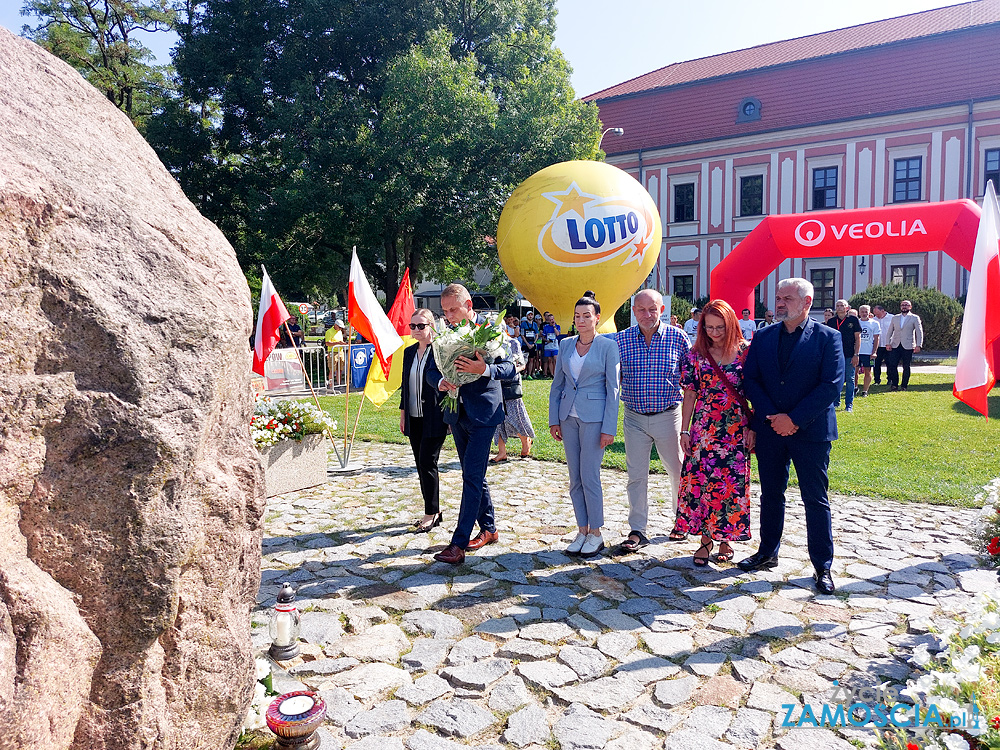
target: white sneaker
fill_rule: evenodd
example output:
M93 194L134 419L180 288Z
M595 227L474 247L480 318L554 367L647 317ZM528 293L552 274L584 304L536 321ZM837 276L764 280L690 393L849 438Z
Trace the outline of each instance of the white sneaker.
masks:
M579 533L570 545L566 548L565 552L568 554L573 555L579 554L587 538L587 534Z
M588 534L580 552L581 557L587 558L595 556L604 549L604 544L602 536L598 535Z

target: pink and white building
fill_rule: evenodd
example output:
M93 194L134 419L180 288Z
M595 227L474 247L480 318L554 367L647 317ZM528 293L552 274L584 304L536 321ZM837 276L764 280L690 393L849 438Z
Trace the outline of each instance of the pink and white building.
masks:
M1000 0L977 1L671 65L585 97L597 103L604 128L623 127L624 136L604 138L607 161L635 175L657 203L663 222L663 250L646 286L691 298L708 295L710 271L767 215L983 197L987 179L1000 183L1000 68L995 64L1000 43ZM864 290L868 285L899 281L937 288L954 297L966 293L966 272L938 249L906 255L880 255L878 239L872 239L869 254L856 258L809 258L784 261L760 286L758 296L770 307L778 278L804 276L816 285L814 308L832 307L835 300Z

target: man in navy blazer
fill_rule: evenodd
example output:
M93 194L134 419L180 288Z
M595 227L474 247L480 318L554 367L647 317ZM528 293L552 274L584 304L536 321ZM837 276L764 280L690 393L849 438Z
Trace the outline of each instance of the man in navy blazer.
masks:
M834 405L845 373L841 337L837 330L815 322L809 316L814 291L811 283L799 277L778 282L775 314L778 324L758 331L751 343L744 368L745 388L754 410L753 428L757 436L756 452L761 486L760 515L760 542L757 552L737 565L746 572L775 567L784 523L785 499L790 463L795 466L805 510L808 551L816 573L816 589L828 595L836 590L830 571L834 551L828 491L828 467L832 441L838 437Z
M464 562L466 550L475 550L498 540L491 495L485 476L495 428L505 420L500 380L512 380L516 374L515 364L508 357L488 364L478 352L475 359L460 357L457 362L457 371L479 374L479 378L471 383L458 387L459 411L443 414L445 422L450 424L463 472L463 490L458 521L450 545L434 556L436 560L455 565ZM449 324L456 326L467 320L479 324L485 319L475 313L468 290L460 284L450 284L441 293L442 310ZM424 370L427 383L442 391L454 390L455 386L443 378L432 356ZM472 530L478 521L480 533L470 540Z

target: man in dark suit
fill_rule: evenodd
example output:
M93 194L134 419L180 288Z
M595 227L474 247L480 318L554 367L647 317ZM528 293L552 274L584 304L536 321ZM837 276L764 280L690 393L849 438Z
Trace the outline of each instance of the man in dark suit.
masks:
M457 526L449 546L434 556L436 560L456 565L464 562L466 550L476 550L499 539L495 524L493 503L485 477L495 428L505 420L500 380L512 380L517 373L513 361L508 358L489 363L478 352L474 359L460 357L457 362L457 371L478 374L479 378L471 383L458 387L459 406L457 412L444 412L445 423L450 424L463 472L463 490ZM441 293L442 311L449 324L456 326L467 320L478 324L486 320L475 313L468 290L460 284L450 284ZM443 378L432 356L426 367L426 382L442 391L455 390L456 386ZM476 522L480 528L479 535L470 539Z
M809 316L814 291L811 283L798 277L778 282L775 315L778 324L759 331L751 343L744 370L746 392L754 408L753 427L757 435L756 451L761 487L760 516L760 542L757 552L737 565L746 572L775 567L784 523L785 497L790 463L794 464L805 509L808 551L815 570L816 589L829 595L836 589L830 572L834 552L828 490L828 467L832 441L838 437L834 405L845 374L841 336L835 329L815 322Z

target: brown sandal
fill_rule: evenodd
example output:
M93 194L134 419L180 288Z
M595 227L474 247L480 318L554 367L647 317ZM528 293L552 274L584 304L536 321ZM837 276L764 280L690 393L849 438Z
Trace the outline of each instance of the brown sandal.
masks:
M719 551L715 558L719 562L731 562L734 556L734 551L731 546L725 541L720 543ZM728 552L724 550L724 547L728 548Z

